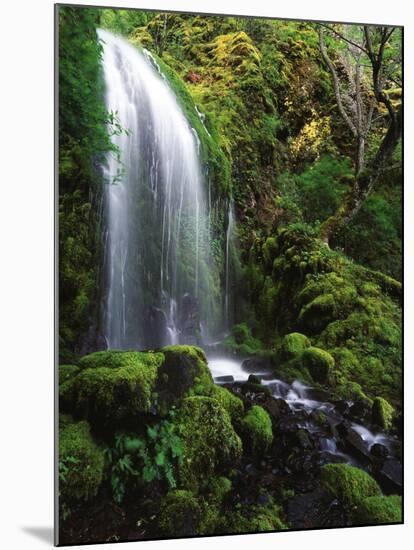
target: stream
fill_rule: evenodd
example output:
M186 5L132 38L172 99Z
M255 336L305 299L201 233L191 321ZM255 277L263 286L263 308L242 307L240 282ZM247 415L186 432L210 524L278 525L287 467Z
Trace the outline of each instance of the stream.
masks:
M314 462L320 465L331 462L347 463L364 469L375 476L385 493L401 493L402 481L402 469L400 459L400 442L397 435L381 433L371 422L370 411L359 402L333 400L326 391L308 386L297 380L290 384L283 380L276 378L272 369L266 367L263 361L241 360L213 356L208 359L209 368L216 383L231 388L234 392L246 395L255 403L262 405L269 413L283 442L292 434L296 434L302 443L304 455L312 454ZM249 388L249 378L252 374L260 380L265 396L260 396L260 390Z

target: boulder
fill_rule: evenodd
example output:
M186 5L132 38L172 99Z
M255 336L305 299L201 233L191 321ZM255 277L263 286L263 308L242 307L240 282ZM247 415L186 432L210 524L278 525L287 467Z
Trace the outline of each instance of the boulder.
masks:
M307 368L314 381L320 383L324 383L327 381L330 370L334 367L334 358L326 351L316 347L309 347L302 353L302 363L305 368Z

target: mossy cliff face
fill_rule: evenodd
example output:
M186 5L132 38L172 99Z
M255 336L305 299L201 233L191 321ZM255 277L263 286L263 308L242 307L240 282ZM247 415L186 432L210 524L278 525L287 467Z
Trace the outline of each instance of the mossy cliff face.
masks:
M320 383L332 388L339 396L344 398L381 397L399 404L401 392L401 312L400 308L401 284L393 279L355 264L339 253L329 249L315 237L311 229L305 226L292 226L277 232L270 243L268 238L261 246L259 241L253 249L254 259L260 270L251 295L252 301L256 301L256 316L259 321L257 333L276 350L274 360L276 369L285 376L291 369L294 376L301 372L304 381Z

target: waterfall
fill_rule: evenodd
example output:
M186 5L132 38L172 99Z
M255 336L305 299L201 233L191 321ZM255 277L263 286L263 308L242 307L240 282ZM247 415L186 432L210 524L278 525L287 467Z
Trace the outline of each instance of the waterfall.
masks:
M212 262L210 228L208 217L208 199L205 195L203 176L199 156L199 140L195 131L191 128L166 80L151 55L134 47L122 38L104 30L98 30L98 36L103 46L102 60L106 108L115 115L124 131L116 133L111 137L120 154L109 154L103 170L106 183L104 191L104 258L102 330L109 348L150 348L172 343L195 343L199 338L201 323L208 326L211 297L209 272L215 268Z
M233 237L234 223L234 212L233 214L234 207L233 202L229 200L229 204L227 218L226 242L225 255L225 326L228 331L232 322L230 311L230 289L231 267L230 262L231 246L231 242Z

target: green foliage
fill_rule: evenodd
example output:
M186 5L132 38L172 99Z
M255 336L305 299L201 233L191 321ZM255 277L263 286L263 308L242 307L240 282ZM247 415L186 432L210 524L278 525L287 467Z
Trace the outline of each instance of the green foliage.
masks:
M67 417L61 420L59 430L59 496L61 505L65 507L67 514L78 501L89 500L96 495L103 480L104 462L103 450L99 448L91 437L89 424L85 421L75 423Z
M388 430L392 427L392 423L395 412L394 408L387 401L381 397L376 397L373 402L372 409L372 419L373 423L377 425L383 429Z
M392 495L390 496L374 496L364 499L358 506L354 515L354 523L363 525L370 524L402 523L402 496Z
M244 323L232 326L231 334L224 339L223 344L225 349L234 354L242 356L254 355L255 354L262 349L262 343L256 338L252 336L250 328Z
M176 488L175 469L181 462L183 451L182 443L177 434L174 422L174 412L172 409L168 419L146 428L146 435L141 438L138 434L121 432L116 434L114 448L106 448L106 456L110 469L110 481L114 500L118 503L122 502L127 491L136 488L138 483L149 483L155 480L164 481L169 488Z
M212 476L223 472L240 458L242 449L240 439L232 427L229 415L216 399L198 396L185 398L177 412L176 422L178 433L183 443L183 460L179 468L179 487L195 489L206 481Z
M254 405L246 414L242 420L240 428L243 438L249 450L259 457L263 456L266 453L273 441L272 424L269 414L264 409L258 405Z
M326 464L321 469L321 479L323 486L339 500L348 512L352 512L368 497L380 496L381 492L377 483L371 476L361 469L345 464Z
M343 195L348 189L352 181L352 170L348 159L338 159L332 156L324 155L318 160L299 175L294 177L297 191L298 204L301 209L304 221L313 224L318 221L322 222L330 216L335 213L341 202Z
M80 370L78 366L74 365L59 365L59 384L61 384L69 380L75 376Z
M97 166L102 164L108 152L117 153L110 140L110 115L105 110L103 99L103 85L100 66L102 49L95 34L99 19L99 9L59 6L59 272L60 278L59 291L61 347L73 350L80 347L80 340L91 324L91 320L96 313L97 295L97 268L100 256L97 213L95 208L102 182Z

